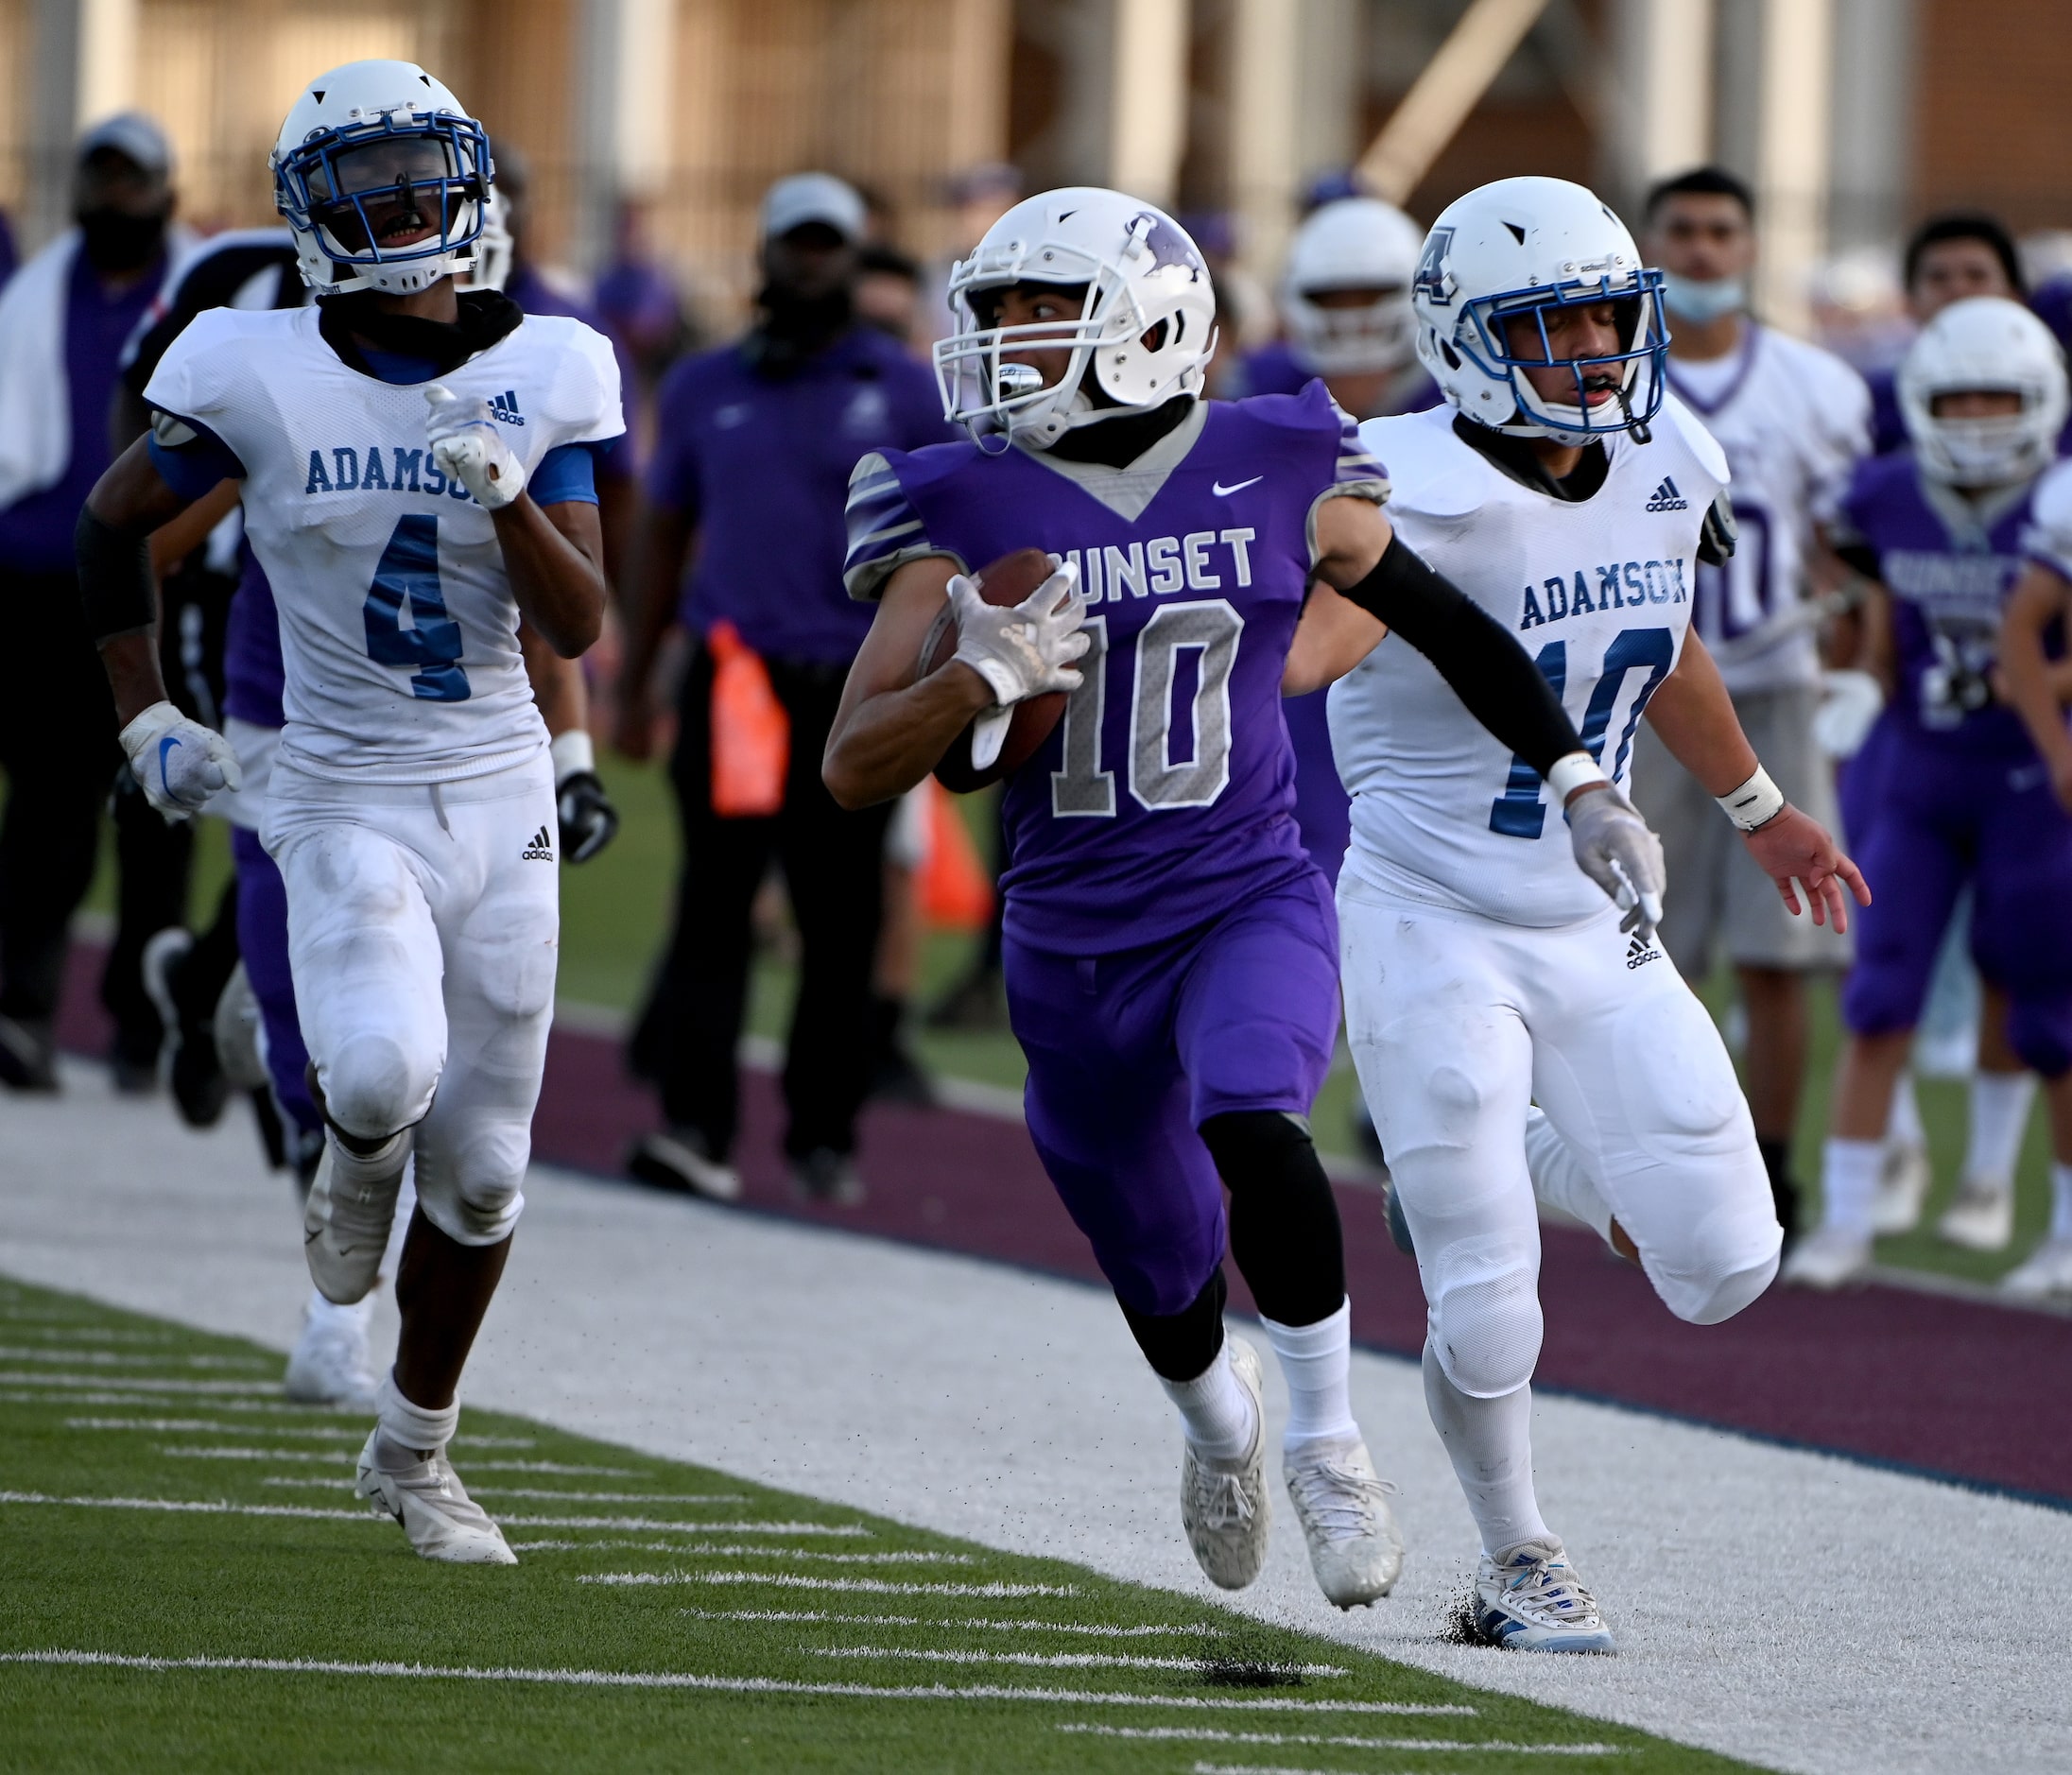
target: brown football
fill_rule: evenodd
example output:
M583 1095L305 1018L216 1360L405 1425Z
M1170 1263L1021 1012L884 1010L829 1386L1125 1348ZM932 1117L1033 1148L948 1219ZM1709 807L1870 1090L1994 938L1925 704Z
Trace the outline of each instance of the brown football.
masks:
M1017 703L998 758L985 771L975 769L971 762L972 725L961 732L935 768L936 779L954 793L968 793L1008 777L1036 752L1063 716L1067 697L1055 691ZM1045 551L1032 547L1010 553L973 577L982 598L992 606L1006 607L1020 604L1050 576L1053 566ZM951 608L947 603L923 642L919 675L924 677L947 664L955 656L958 638Z

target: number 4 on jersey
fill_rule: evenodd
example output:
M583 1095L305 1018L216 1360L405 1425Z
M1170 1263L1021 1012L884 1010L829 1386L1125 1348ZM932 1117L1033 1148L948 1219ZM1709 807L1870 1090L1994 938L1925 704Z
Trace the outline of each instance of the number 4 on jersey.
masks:
M384 550L363 608L368 654L378 664L417 667L410 681L415 698L450 703L468 699L472 690L461 664L462 633L444 604L439 575L437 514L408 513L400 518Z

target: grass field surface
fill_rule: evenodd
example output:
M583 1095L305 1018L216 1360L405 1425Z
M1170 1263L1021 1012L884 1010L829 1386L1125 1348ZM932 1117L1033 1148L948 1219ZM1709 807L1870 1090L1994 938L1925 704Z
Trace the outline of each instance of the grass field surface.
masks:
M0 1281L0 1768L12 1770L300 1768L854 1770L1417 1771L1517 1769L1701 1771L1747 1766L1615 1726L1465 1686L1338 1644L1234 1616L1198 1600L909 1528L871 1515L488 1412L468 1410L453 1456L476 1496L500 1518L522 1562L515 1568L447 1568L415 1559L396 1525L365 1511L349 1491L365 1420L281 1399L277 1354L72 1297Z

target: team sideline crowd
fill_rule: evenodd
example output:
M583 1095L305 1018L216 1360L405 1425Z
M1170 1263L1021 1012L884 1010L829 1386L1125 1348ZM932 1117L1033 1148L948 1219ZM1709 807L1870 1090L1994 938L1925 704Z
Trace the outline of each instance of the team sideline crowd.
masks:
M167 1093L198 1127L248 1097L271 1162L301 1179L310 1294L287 1392L372 1411L354 1489L429 1560L516 1562L450 1461L463 1372L517 1228L556 992L560 868L595 858L619 829L590 723L638 760L664 746L684 841L672 933L628 1046L665 1124L630 1149L635 1176L719 1202L738 1198L739 1050L760 895L780 869L801 955L783 1081L786 1161L806 1198L857 1202L856 1122L873 1092L926 1093L903 1035L915 981L915 890L936 784L997 798L999 910L963 1008L998 991L1026 1061L1027 1133L1182 1424L1181 1527L1204 1574L1233 1591L1259 1577L1274 1511L1258 1349L1224 1329L1226 1254L1247 1284L1290 1400L1281 1479L1323 1596L1348 1610L1390 1594L1405 1547L1350 1396L1351 1306L1338 1209L1308 1119L1342 1039L1428 1309L1423 1390L1480 1537L1474 1630L1518 1651L1614 1652L1615 1630L1536 1496L1530 1432L1543 1210L1587 1226L1686 1323L1718 1324L1777 1284L1834 1289L1866 1274L1874 1238L1919 1223L1932 1179L1912 1078L1919 1036L1977 1021L1966 1160L1940 1237L1978 1251L2011 1246L2016 1162L2040 1082L2052 1142L2050 1232L2000 1284L2012 1299L2072 1296L2072 429L2064 355L2072 275L2030 289L2012 236L1987 215L1933 217L1906 246L1904 353L1861 366L1754 318L1755 198L1734 174L1701 166L1657 183L1630 225L1582 185L1528 175L1470 190L1424 229L1345 179L1314 189L1276 294L1280 337L1243 351L1226 253L1151 203L1094 186L1024 194L1006 166L966 181L962 250L929 268L885 244L867 195L825 172L780 179L761 202L755 317L742 337L692 353L665 275L629 260L579 297L531 256L527 171L427 69L368 60L318 74L294 100L269 160L280 227L191 237L175 222L173 153L151 118L121 112L78 142L74 225L0 284L0 584L26 661L0 723L0 1084L59 1090L56 1022L69 935L112 804L119 913L101 975L119 1087ZM1809 986L1839 975L1844 1033L1814 1214L1804 1215L1789 1156L1808 1068ZM197 817L229 823L234 877L196 932L184 925ZM1732 968L1744 1067L1691 988ZM392 1361L371 1350L371 1304L387 1285L403 1321Z

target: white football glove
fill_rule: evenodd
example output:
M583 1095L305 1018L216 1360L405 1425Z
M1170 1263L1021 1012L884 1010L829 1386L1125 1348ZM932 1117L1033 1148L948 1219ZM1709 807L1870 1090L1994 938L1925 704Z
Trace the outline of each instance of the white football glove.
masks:
M1042 694L1079 689L1083 676L1071 663L1085 654L1091 640L1081 629L1086 602L1078 588L1079 569L1064 562L1019 605L1002 608L987 604L973 580L960 575L951 578L947 588L957 625L958 643L955 657L983 677L1002 709Z
M185 821L217 792L240 788L241 775L233 750L222 735L181 714L170 701L161 700L147 707L120 732L119 739L136 779L151 805L169 821Z
M1574 856L1580 868L1627 914L1619 925L1623 932L1638 931L1643 942L1651 942L1662 917L1666 882L1666 867L1662 843L1624 795L1610 784L1579 796L1566 811Z
M1860 750L1886 703L1882 685L1873 674L1857 670L1839 669L1822 672L1822 699L1814 719L1815 740L1831 759L1848 759Z
M459 395L442 385L433 384L424 389L429 411L427 430L433 464L449 478L461 482L484 508L493 511L512 503L524 492L527 477L524 465L506 444L486 399Z

